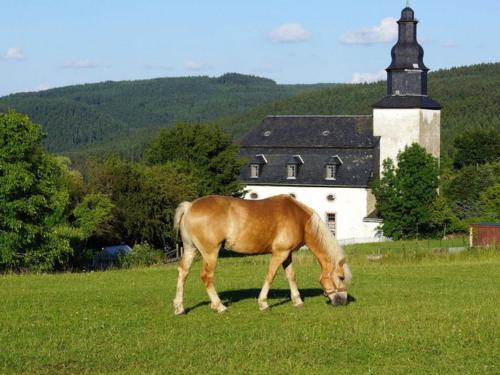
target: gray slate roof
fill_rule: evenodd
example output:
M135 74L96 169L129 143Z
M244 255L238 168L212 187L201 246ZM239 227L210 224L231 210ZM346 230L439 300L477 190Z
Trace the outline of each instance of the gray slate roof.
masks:
M239 142L241 147L259 146L264 147L329 147L346 148L373 147L376 142L373 132L373 125L372 116L268 116Z
M267 116L264 121L248 133L240 142L240 155L246 158L249 163L241 168L240 176L245 183L253 185L287 185L359 187L366 187L374 175L378 175L379 153L378 144L379 138L373 136L373 125L371 116ZM264 155L269 163L261 166L259 178L255 179L250 178L250 169L249 164L260 154ZM296 179L287 179L287 163L296 155L300 155L305 164L298 164L298 170ZM339 157L342 163L338 168L336 180L325 180L326 164L339 160L334 157Z
M434 109L441 109L442 107L438 102L434 100L427 96L411 95L388 95L378 102L373 105L373 108L411 108Z

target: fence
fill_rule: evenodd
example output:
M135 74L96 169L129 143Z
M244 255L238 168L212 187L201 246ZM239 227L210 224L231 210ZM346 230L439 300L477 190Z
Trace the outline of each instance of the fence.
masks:
M378 236L376 237L367 237L361 238L363 237L350 238L339 240L338 241L339 244L343 246L355 244L370 243L374 243L392 241L388 238L383 236Z
M391 241L386 239L383 241L368 243L358 243L346 245L345 247L348 253L354 255L360 255L407 254L440 253L454 253L463 251L469 249L469 243L467 237L457 237L459 238L445 239L433 239L401 241Z
M179 261L183 254L183 247L178 244L177 243L174 249L170 249L165 251L165 262L168 263L175 262Z

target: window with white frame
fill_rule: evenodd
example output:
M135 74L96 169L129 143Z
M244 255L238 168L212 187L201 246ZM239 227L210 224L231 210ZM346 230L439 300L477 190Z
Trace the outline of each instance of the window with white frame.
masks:
M337 169L337 165L333 164L327 164L326 167L326 179L329 180L334 180L336 179Z
M258 164L251 164L250 167L250 177L253 178L259 178L260 170L260 165Z
M287 167L287 178L290 179L296 179L297 173L297 165L293 164L288 164Z

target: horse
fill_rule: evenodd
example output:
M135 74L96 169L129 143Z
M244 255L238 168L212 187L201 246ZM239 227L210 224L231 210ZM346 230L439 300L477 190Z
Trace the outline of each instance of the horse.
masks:
M184 248L184 253L179 263L176 295L173 303L176 316L185 313L183 303L184 285L197 250L203 258L201 277L211 302L210 307L221 314L228 309L220 299L214 287L214 273L219 251L223 247L242 254L271 254L269 266L262 288L257 300L260 311L268 309L267 297L271 284L280 265L282 265L290 287L292 305L302 306L303 302L296 284L294 271L292 267L292 253L306 245L317 259L321 267L320 283L326 296L334 306L347 304L347 287L352 277L343 251L332 234L316 212L288 195L280 195L260 200L251 200L222 196L211 195L196 199L192 202L182 202L175 211L174 228L180 233Z

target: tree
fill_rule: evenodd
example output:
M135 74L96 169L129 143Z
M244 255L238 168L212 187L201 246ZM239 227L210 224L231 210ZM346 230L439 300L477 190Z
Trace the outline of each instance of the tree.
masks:
M413 144L398 154L397 159L398 164L396 169L392 160L386 159L383 163L382 178L374 183L373 190L377 200L376 207L381 217L384 221L382 228L385 235L394 239L411 238L421 234L430 236L436 229L431 223L433 208L437 197L438 179L438 161L417 144Z
M111 211L114 206L109 198L103 194L99 193L88 193L83 199L75 208L73 212L75 219L75 223L80 232L80 236L84 241L93 235L99 235L103 233L103 225L107 223L111 217Z
M201 183L200 195L215 194L229 195L239 191L242 186L239 180L239 171L244 162L238 156L238 147L232 143L231 138L218 127L207 125L192 125L184 124L168 129L163 129L155 141L145 151L145 161L149 166L174 161L183 163L193 170L198 172Z
M181 162L168 162L160 165L148 166L125 161L115 156L102 159L96 159L89 161L89 180L88 185L91 193L99 193L109 197L112 204L111 216L95 235L95 240L101 245L126 242L131 245L146 242L159 248L173 242L174 234L172 226L173 218L177 205L184 200L191 200L199 195L199 179Z
M459 169L469 165L476 165L499 161L500 161L500 132L496 129L491 128L489 129L477 129L464 132L455 138L454 145L456 149L454 161L454 166Z
M450 206L455 214L461 219L467 219L484 216L484 208L481 203L480 194L497 183L500 183L500 162L481 165L472 165L466 166L460 170L452 180L447 183L443 190Z
M9 110L7 113L0 113L0 269L17 269L25 268L41 271L51 270L57 265L63 264L72 251L69 242L71 228L67 225L66 216L69 199L69 193L62 181L65 172L60 161L42 150L40 144L44 136L39 125L33 124L28 117Z
M491 186L481 193L480 194L480 199L483 209L484 214L488 220L498 220L500 217L500 183L497 183Z

